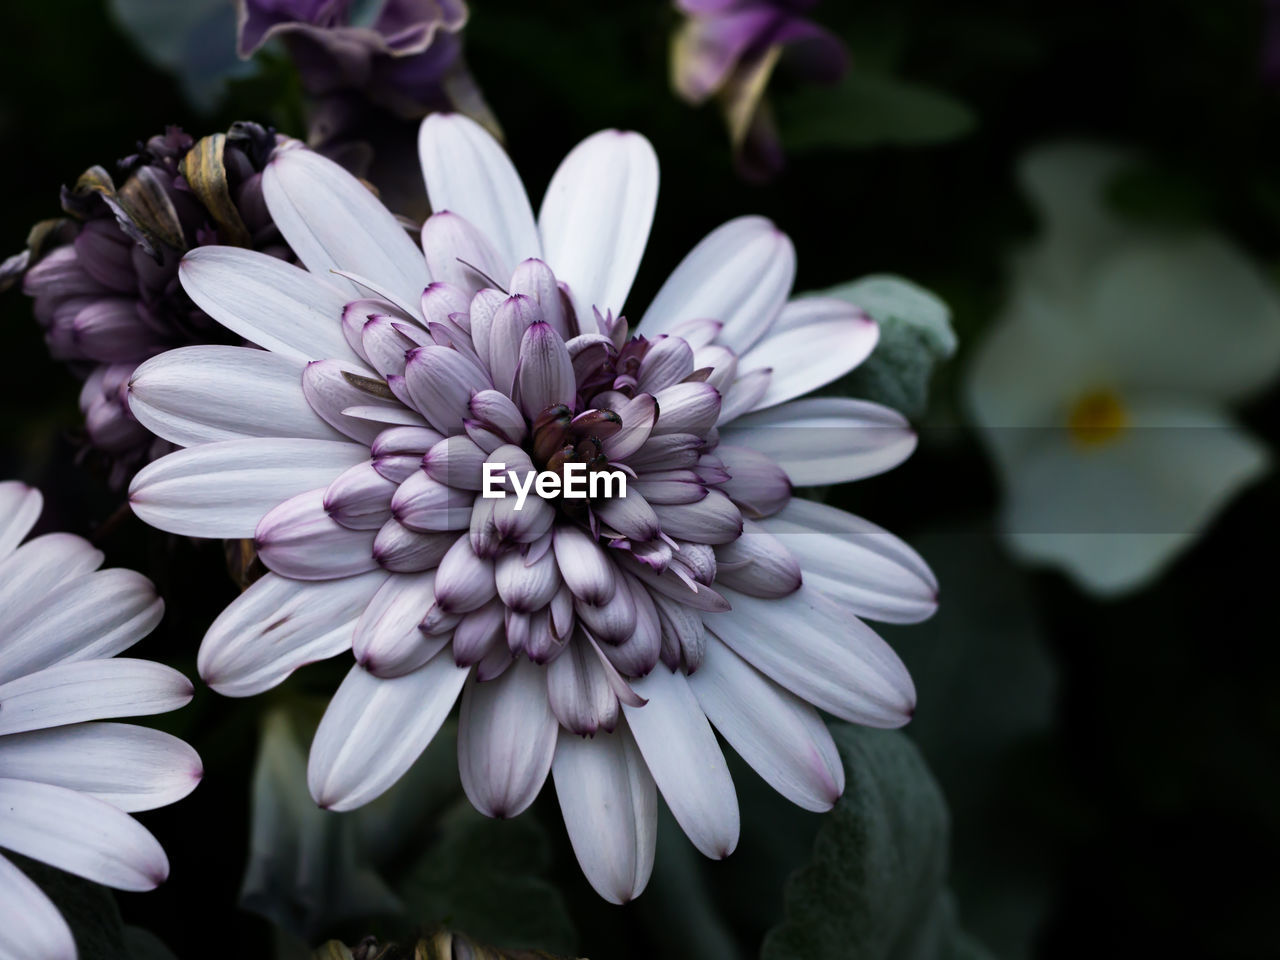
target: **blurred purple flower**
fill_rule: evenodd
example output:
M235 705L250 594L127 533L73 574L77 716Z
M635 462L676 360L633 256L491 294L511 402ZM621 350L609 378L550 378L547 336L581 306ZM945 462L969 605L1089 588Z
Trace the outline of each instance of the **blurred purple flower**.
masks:
M422 220L427 212L415 153L416 122L433 111L444 110L466 113L497 134L497 125L462 59L461 32L469 13L464 0L386 0L375 4L371 20L350 0L238 0L238 53L248 59L267 42L278 37L297 68L304 88L313 101L308 133L308 145L338 161L355 174L375 181L391 209Z
M781 144L764 93L774 69L785 50L788 65L801 79L824 83L838 82L848 69L849 56L841 40L804 16L818 0L676 0L676 6L688 17L674 36L672 54L672 82L677 94L694 106L716 97L725 115L740 171L751 179L766 179L777 173L783 162Z
M283 257L291 255L271 220L262 194L261 173L277 144L276 134L254 124L236 124L231 131L197 141L175 126L148 140L135 155L120 160L121 186L100 166L91 167L72 188L63 188L62 205L69 218L45 222L33 231L28 251L6 261L5 278L11 280L24 270L23 291L35 300L34 309L53 358L66 362L84 381L80 399L89 444L108 460L111 485L120 487L139 466L172 448L151 435L129 412L126 391L133 370L141 361L178 345L226 341L226 331L192 303L177 279L178 262L186 251L205 244L232 244Z

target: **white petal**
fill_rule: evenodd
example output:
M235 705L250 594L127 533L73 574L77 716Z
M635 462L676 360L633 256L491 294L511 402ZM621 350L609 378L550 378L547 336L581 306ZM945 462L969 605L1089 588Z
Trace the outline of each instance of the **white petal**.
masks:
M368 459L368 448L350 442L329 440L254 438L203 444L175 452L150 464L137 474L129 487L132 510L146 522L161 529L190 536L229 538L252 538L260 520L275 506L307 490L325 487L346 469Z
M37 885L7 859L0 855L0 960L77 960L76 947L69 927L57 909Z
M739 839L739 812L735 789L718 742L683 673L673 672L661 663L646 677L631 681L635 691L649 702L642 706L623 705L627 721L649 769L670 810L695 846L708 857L721 860L732 853Z
M449 714L470 669L456 666L451 655L438 655L415 672L392 679L378 679L357 665L352 668L329 704L312 743L308 769L308 785L317 804L331 810L352 810L374 799L395 783L421 754Z
M656 295L636 332L651 338L689 320L712 319L724 324L716 341L741 354L751 347L775 320L789 295L795 272L796 259L793 244L769 219L752 215L729 221L704 238L681 262Z
M938 606L938 582L923 559L906 543L876 525L831 506L793 497L781 513L760 522L800 560L804 583L844 605L858 616L889 623L914 623L929 618Z
M731 612L702 615L707 628L758 670L810 703L842 719L870 726L889 728L901 727L909 720L915 704L915 688L903 663L883 639L840 605L806 586L784 598L759 599L724 588L722 592L732 605Z
M657 201L658 185L658 161L651 144L640 134L606 129L585 139L566 156L552 178L542 204L538 224L546 260L559 280L568 284L580 324L593 318L592 307L620 314L645 249Z
M795 485L804 486L846 482L880 474L904 462L914 450L918 439L903 416L888 407L866 401L841 398L813 398L793 401L739 418L720 433L725 443L753 448L779 463Z
M718 640L711 638L706 645L703 662L688 681L707 717L746 762L782 795L804 809L821 812L831 808L844 789L844 774L841 760L828 730L814 708L761 675Z
M344 437L321 419L308 404L302 388L303 361L250 348L218 345L197 345L173 350L146 361L134 373L128 386L130 410L143 425L166 440L185 446L214 441L255 437L293 437L336 440Z
M194 694L192 685L180 672L151 661L123 658L113 658L59 664L0 685L0 735L113 717L150 715L174 710L188 703Z
M423 256L399 222L362 183L336 163L306 149L280 150L263 173L264 197L274 221L295 253L311 272L328 278L334 268L368 278L407 303L416 304L430 281ZM334 277L334 284L353 291L351 299L365 295L355 283ZM340 335L340 313L334 316L334 333Z
M0 777L0 806L5 815L0 818L0 846L85 878L117 889L139 891L152 889L168 876L169 865L161 845L145 828L126 813L101 800L62 787Z
M644 889L652 872L657 833L657 798L653 779L625 725L612 733L600 731L591 740L562 731L558 738L552 770L563 818L575 853L583 871L593 888L610 903L623 904L635 899Z
M178 272L184 289L198 307L241 337L273 353L302 361L335 358L361 362L344 337L341 324L344 305L353 298L338 280L331 281L267 254L226 246L208 246L192 249L182 260Z
M506 276L497 279L505 281L518 262L530 257L541 257L541 248L531 206L516 170L501 146L476 122L460 114L435 113L424 119L419 136L419 153L431 208L437 212L449 210L459 214L479 229L504 259Z
M47 597L60 585L95 570L102 562L103 554L82 538L67 533L51 533L34 539L23 545L0 562L0 636L7 636L47 602Z
M458 764L463 787L472 804L487 817L509 818L518 815L534 801L551 767L559 727L548 705L545 670L522 656L498 678L480 684L473 676L465 687L461 703L458 732Z
M378 570L355 577L326 581L296 581L268 572L231 603L211 625L200 647L197 665L201 677L216 691L227 696L250 696L275 686L302 665L336 655L350 648L357 619L388 575Z
M0 558L7 557L18 545L34 525L42 510L42 497L39 491L16 481L0 482Z
M109 657L129 647L152 631L162 617L164 606L150 580L135 571L123 569L112 569L87 574L62 585L41 604L41 609L23 622L10 624L0 648L0 684L33 673L55 663Z
M805 298L792 301L782 308L779 324L787 323L785 331L772 331L740 358L738 369L741 375L763 367L771 370L769 385L753 409L767 408L803 395L837 379L861 364L871 353L879 338L879 328L875 321L854 305L834 298Z
M435 576L434 571L390 575L369 602L356 625L352 646L357 662L370 672L380 677L392 677L404 674L423 665L452 639L450 634L428 637L418 628L435 602L434 586Z
M0 737L0 766L6 777L55 785L94 796L126 812L154 809L174 802L192 792L204 773L199 756L188 744L168 733L132 724L110 723L88 723Z

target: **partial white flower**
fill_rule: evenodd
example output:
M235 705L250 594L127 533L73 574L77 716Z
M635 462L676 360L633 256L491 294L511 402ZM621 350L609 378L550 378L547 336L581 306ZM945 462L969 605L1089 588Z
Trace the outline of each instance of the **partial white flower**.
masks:
M1213 233L1157 233L1126 224L1105 210L1104 187L1125 157L1108 149L1078 145L1043 149L1028 156L1021 169L1023 184L1043 223L1042 237L1016 260L1008 305L979 351L966 383L969 407L999 468L1005 491L1001 523L1013 550L1028 561L1060 567L1092 593L1113 595L1145 585L1198 536L1222 505L1265 470L1270 458L1260 442L1235 424L1228 408L1270 382L1280 368L1280 302L1273 287L1240 251Z
M128 814L167 805L187 795L201 779L202 767L196 752L182 741L161 731L103 720L168 712L189 702L192 684L177 671L151 661L115 657L150 632L162 617L163 604L146 578L126 569L97 570L104 555L78 536L53 532L21 544L41 513L41 494L18 482L0 482L0 847L119 890L150 890L168 876L168 861L158 841ZM0 855L0 960L75 958L76 950L68 924L37 886L10 861Z
M791 486L845 482L893 468L912 452L916 439L901 415L866 401L797 398L847 373L873 350L878 328L857 307L832 299L788 300L796 265L791 241L766 219L745 216L715 230L674 270L630 338L621 312L646 243L657 197L658 163L646 139L608 130L577 145L552 178L537 220L512 163L487 132L466 118L435 114L422 124L421 159L434 214L423 227L421 251L360 182L306 149L282 152L264 175L267 205L307 270L240 249L206 248L183 261L181 279L197 304L262 349L203 346L169 352L144 364L130 385L134 414L158 434L186 447L138 474L130 494L137 515L166 530L211 537L253 537L268 572L216 620L200 648L200 673L218 691L243 697L276 685L301 664L354 649L357 661L332 701L312 745L308 775L312 795L327 809L350 810L378 796L405 773L461 697L458 745L461 781L475 807L493 817L520 814L552 775L574 849L589 880L606 899L624 903L644 889L652 864L658 790L694 844L710 857L728 856L739 840L737 798L712 725L779 791L807 809L828 809L844 787L839 757L815 707L852 721L891 728L907 722L915 692L902 662L858 616L909 623L934 612L937 584L919 556L887 532L832 508L791 498ZM569 463L625 472L627 495L584 500L481 498L482 467L488 462L560 472Z

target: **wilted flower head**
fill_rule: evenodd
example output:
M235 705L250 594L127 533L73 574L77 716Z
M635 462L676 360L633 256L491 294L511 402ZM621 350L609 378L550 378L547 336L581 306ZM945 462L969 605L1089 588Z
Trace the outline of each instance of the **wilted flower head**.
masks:
M412 190L400 182L413 166L413 130L396 121L417 121L433 110L456 110L467 113L496 131L497 125L462 59L461 32L469 16L464 0L386 0L358 5L349 0L237 0L240 56L248 57L274 37L283 42L298 70L305 90L312 99L308 144L361 176L369 176L391 200L397 212L414 213L419 206L420 182Z
M62 206L70 218L46 225L35 234L40 246L15 260L26 267L24 291L35 300L35 312L53 357L68 363L85 382L80 401L89 442L112 463L112 484L121 485L138 466L170 447L154 437L129 414L124 390L135 366L146 358L182 344L227 340L227 332L192 303L177 280L178 261L187 250L206 244L233 244L287 257L288 253L262 199L261 170L276 147L276 135L254 124L236 124L227 135L217 134L197 142L174 126L147 141L136 154L120 162L119 183L102 167L91 167L71 189L63 188Z
M187 744L162 731L103 720L168 712L190 701L193 687L180 673L158 663L115 656L151 632L162 616L163 604L146 578L128 569L97 570L104 555L80 537L55 532L21 543L40 516L41 494L17 482L0 483L0 847L119 890L149 890L165 879L170 866L157 839L127 814L171 804L187 795L202 778L201 760ZM12 862L0 854L0 960L75 959L76 951L70 928L46 895Z
M671 58L673 86L681 97L696 106L715 96L724 112L738 164L745 175L762 180L776 173L783 164L782 149L765 94L770 77L785 52L788 66L802 79L826 83L838 82L848 68L848 54L841 40L806 17L818 0L676 0L676 5L687 17L674 37Z
M1093 145L1061 145L1032 151L1021 166L1022 183L1043 224L1042 234L1015 262L1007 305L978 351L966 382L970 409L999 469L1004 488L1002 524L1012 549L1032 562L1057 566L1094 593L1113 595L1145 585L1194 540L1228 499L1265 470L1270 457L1261 443L1235 422L1229 407L1273 380L1280 368L1280 295L1241 251L1210 231L1162 231L1127 223L1106 208L1106 184L1127 162L1121 152Z
M129 385L133 412L155 432L186 448L143 469L130 488L134 512L157 527L189 535L254 539L267 572L214 622L199 652L200 673L218 691L245 696L273 687L300 665L353 648L357 661L331 702L311 747L308 784L320 805L343 811L369 802L405 773L461 696L458 760L465 792L483 814L510 817L527 808L552 772L571 839L585 873L602 896L621 903L643 890L653 861L657 787L698 849L726 857L738 842L737 798L711 724L780 792L807 809L829 809L844 786L840 758L814 706L854 722L891 727L906 723L915 703L911 679L895 654L858 616L909 623L934 612L937 586L920 557L885 531L831 507L792 498L792 485L834 484L889 470L913 451L916 437L893 410L849 398L796 399L846 373L873 350L877 325L849 302L817 298L788 301L796 264L791 241L763 217L741 217L712 232L678 265L630 337L621 311L646 244L658 192L657 157L638 134L604 130L575 147L552 178L537 221L511 160L488 134L466 117L436 114L422 124L421 162L433 209L418 248L386 209L342 168L306 149L281 150L263 177L267 204L307 270L233 247L194 250L182 263L183 284L204 310L264 350L227 346L186 347L147 361ZM534 487L525 500L481 496L486 465L500 463L520 477L611 469L628 477L626 491L576 501Z

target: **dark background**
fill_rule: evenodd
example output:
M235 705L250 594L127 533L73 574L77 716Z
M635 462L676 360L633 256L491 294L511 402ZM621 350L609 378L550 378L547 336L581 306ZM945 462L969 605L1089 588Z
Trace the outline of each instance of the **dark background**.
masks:
M1245 0L1167 0L992 2L829 0L814 13L860 52L892 37L898 73L964 100L978 116L974 131L947 144L791 154L785 173L765 190L734 178L719 118L676 102L667 91L667 40L676 15L662 3L525 2L473 0L467 54L535 199L567 148L603 125L636 128L653 140L663 167L654 233L630 302L644 304L684 251L717 223L744 212L769 214L792 235L799 253L798 289L821 288L879 270L900 273L936 291L952 306L962 354L938 375L921 450L906 466L834 497L920 546L941 570L946 613L948 567L924 546L953 557L995 552L986 535L999 493L984 452L957 422L956 384L972 344L1001 304L1006 253L1035 228L1011 181L1014 161L1028 146L1065 134L1137 146L1153 173L1118 202L1131 216L1210 225L1234 237L1274 273L1280 259L1280 99L1261 77L1262 4ZM952 621L892 634L913 666L945 668L955 710L940 721L922 694L921 726L964 728L975 703L1036 691L1052 723L1022 738L980 770L967 769L935 742L923 746L953 804L953 877L966 927L1002 955L1033 928L1033 956L1274 957L1280 826L1280 699L1273 694L1280 660L1275 608L1280 485L1272 477L1232 502L1211 531L1157 586L1121 603L1097 604L1055 573L1030 574L1025 590L1038 634L1022 637L1035 661L1026 674L957 647L971 635ZM239 84L214 116L188 107L172 78L146 65L97 0L51 0L6 7L0 74L0 143L4 190L0 243L17 252L32 222L58 213L58 189L94 162L109 165L170 122L201 135L241 118L295 124L299 115L278 72ZM4 353L0 409L0 475L39 484L47 496L43 528L68 529L99 540L113 565L135 565L156 579L171 612L135 654L167 660L194 676L194 653L208 621L235 595L218 546L168 539L132 519L94 471L75 466L76 382L46 355L26 298L13 291L0 298ZM142 817L167 846L173 877L155 893L117 897L126 920L157 932L182 958L269 955L269 924L235 907L248 829L248 785L260 712L277 696L333 689L341 664L306 669L279 694L232 702L204 690L168 726L197 745L206 763L206 782L184 803ZM603 914L581 890L547 796L533 812L552 826L555 875L574 895L584 956L640 956L653 948L658 901ZM779 913L781 875L755 874L748 831L737 856L707 870L713 890L741 891L733 930L748 952ZM1274 449L1280 437L1280 395L1273 389L1242 416ZM1045 895L1023 904L1017 892L1024 883Z

